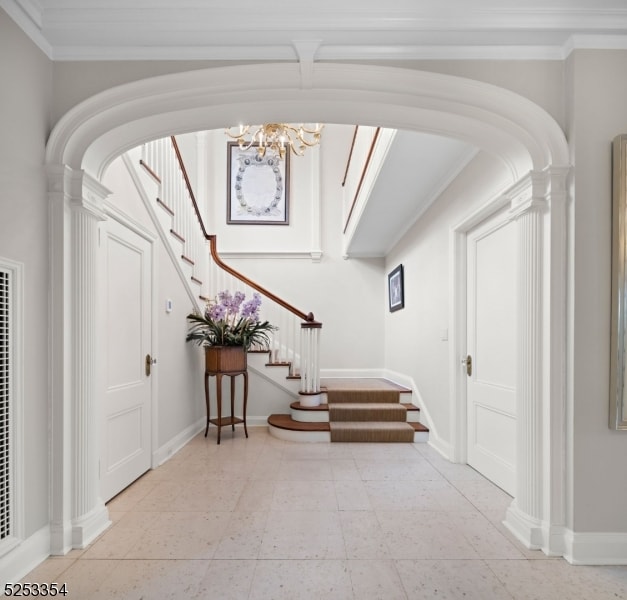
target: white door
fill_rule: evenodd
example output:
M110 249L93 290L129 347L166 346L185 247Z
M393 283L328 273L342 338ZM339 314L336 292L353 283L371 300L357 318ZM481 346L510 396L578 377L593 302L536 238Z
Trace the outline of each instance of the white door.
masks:
M101 417L101 458L100 462L101 496L106 502L148 470L151 466L151 379L146 370L146 357L151 351L151 313L152 247L150 242L114 220L110 218L103 226L102 247L104 286L102 292L105 329L102 333L104 361L103 377L104 389Z
M501 212L470 231L467 236L467 351L470 358L469 374L467 378L467 463L511 495L515 496L516 422L516 330L517 296L516 227L514 223L507 220L506 213Z

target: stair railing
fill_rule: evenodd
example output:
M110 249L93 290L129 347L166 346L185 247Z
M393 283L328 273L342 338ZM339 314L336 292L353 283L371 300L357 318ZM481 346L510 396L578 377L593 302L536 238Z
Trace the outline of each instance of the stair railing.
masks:
M194 271L193 280L203 286L199 298L205 302L216 296L219 291L227 289L243 291L248 297L257 292L262 298L260 318L277 326L278 330L272 334L269 350L269 364L289 366L289 377L300 378L300 395L316 395L320 393L320 374L319 353L322 324L315 320L313 313L300 310L223 262L218 253L216 235L209 234L205 225L201 210L194 194L176 138L172 136L143 144L141 164L160 181L161 196L158 200L173 212L172 234L184 241L185 252L181 259L193 265Z

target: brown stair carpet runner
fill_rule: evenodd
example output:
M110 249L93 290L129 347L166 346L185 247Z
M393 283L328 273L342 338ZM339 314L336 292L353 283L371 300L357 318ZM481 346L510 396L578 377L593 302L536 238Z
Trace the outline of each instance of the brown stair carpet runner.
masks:
M400 393L396 390L375 389L359 390L328 390L327 395L329 410L330 433L332 442L414 442L414 428L406 422L407 409L400 402Z

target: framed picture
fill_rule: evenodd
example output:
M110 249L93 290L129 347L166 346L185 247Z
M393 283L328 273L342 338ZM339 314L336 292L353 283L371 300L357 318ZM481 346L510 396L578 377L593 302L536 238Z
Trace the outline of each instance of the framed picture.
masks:
M388 274L388 280L389 310L392 312L404 308L404 282L403 265L401 264Z
M260 156L255 145L246 150L240 148L237 142L227 142L227 224L272 224L289 225L289 152L282 161L274 152L268 150L264 156Z

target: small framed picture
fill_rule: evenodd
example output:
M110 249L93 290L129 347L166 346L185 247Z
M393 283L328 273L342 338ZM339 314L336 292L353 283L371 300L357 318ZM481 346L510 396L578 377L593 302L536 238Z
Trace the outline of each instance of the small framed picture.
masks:
M388 285L389 307L391 313L404 307L404 280L403 265L401 264L391 271L388 276Z
M258 145L254 145L247 149L240 148L237 142L227 142L227 224L268 224L289 225L289 151L283 159L269 149L262 157L258 151Z

